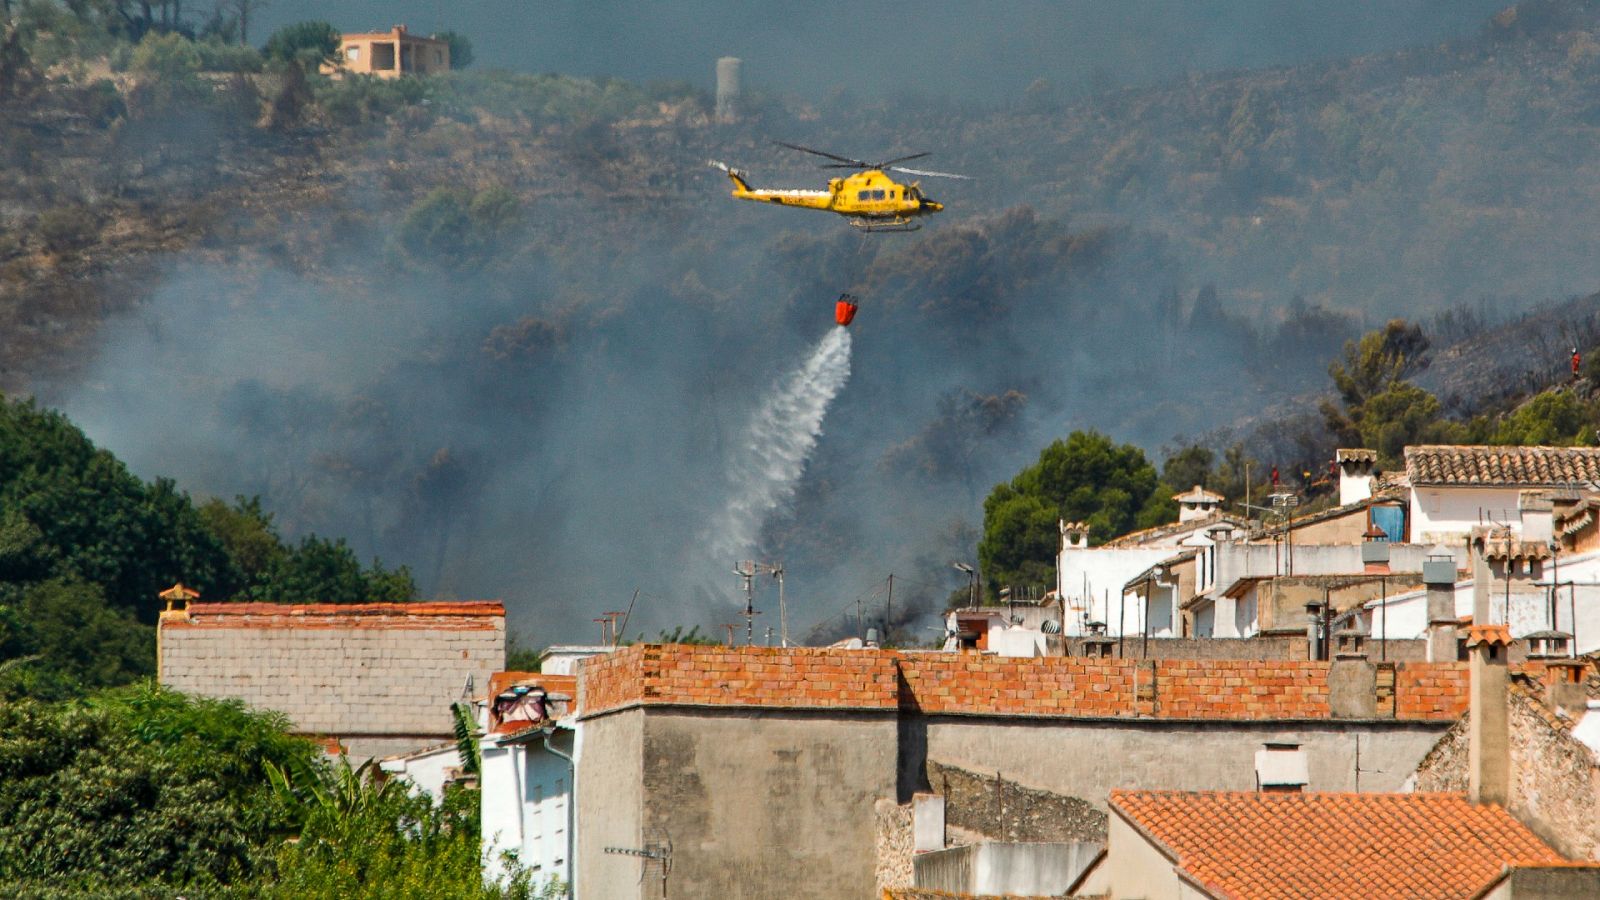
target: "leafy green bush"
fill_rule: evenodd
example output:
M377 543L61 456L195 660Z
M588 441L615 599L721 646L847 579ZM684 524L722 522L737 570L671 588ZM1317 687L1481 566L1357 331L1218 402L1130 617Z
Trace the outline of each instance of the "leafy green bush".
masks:
M314 70L324 63L332 63L336 61L341 38L341 33L326 21L304 21L282 27L270 36L263 49L265 57L296 63L309 71Z
M151 32L145 36L132 51L129 68L134 72L163 79L179 79L194 75L202 69L202 53L192 41L180 34Z
M253 73L262 71L264 62L262 54L252 47L245 45L226 43L219 38L215 37L194 43L200 57L200 69L204 71L223 72L242 72Z
M247 711L235 703L192 698L145 683L74 702L52 703L24 700L0 705L0 826L0 870L13 884L57 886L83 895L135 891L161 885L171 889L246 883L271 874L275 853L293 823L264 776L264 765L311 767L317 750L310 742L285 735L282 716ZM7 895L31 896L31 888Z
M347 74L338 80L326 80L317 86L315 93L318 105L333 123L350 126L380 121L402 109L416 105L429 97L432 87L429 83L432 79L422 79L408 76L396 79L385 79L370 75Z
M298 841L285 845L278 857L278 878L268 895L287 898L354 900L361 898L426 897L442 900L492 898L535 898L531 873L516 869L503 889L485 882L480 861L479 796L476 790L449 787L442 803L436 806L427 795L411 793L403 781L373 779L371 761L353 769L345 758L325 770L272 768L271 775L283 806L304 825Z
M414 259L453 268L481 263L493 254L519 225L521 216L520 202L510 191L495 187L474 193L458 188L438 188L419 200L408 212L400 230L400 243Z

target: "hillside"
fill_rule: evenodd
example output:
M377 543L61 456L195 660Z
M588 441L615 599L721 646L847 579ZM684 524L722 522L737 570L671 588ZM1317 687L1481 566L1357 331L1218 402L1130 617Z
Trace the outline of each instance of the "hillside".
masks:
M1600 15L1591 3L1524 3L1467 41L1368 58L1211 76L1069 100L1043 84L1013 107L752 96L739 125L712 125L705 94L690 87L471 72L395 85L298 79L271 65L239 72L148 63L112 72L87 39L70 54L34 33L30 59L0 92L0 389L56 402L143 475L171 474L197 493L261 495L287 534L348 533L360 553L411 564L425 593L503 597L568 629L587 622L594 597L656 596L647 629L720 614L726 561L699 560L680 523L705 517L725 491L724 458L756 396L828 327L827 305L841 289L862 295L853 378L833 410L792 510L771 523L762 553L788 560L798 609L816 612L895 571L941 571L972 552L974 517L983 492L1068 429L1093 426L1150 446L1215 429L1326 385L1326 364L1345 340L1393 315L1465 323L1456 338L1600 284L1595 194L1600 174ZM824 173L768 142L777 138L858 153L934 150L934 168L971 172L978 181L923 185L950 210L917 235L863 238L829 217L731 203L709 157L745 166L762 185L817 186ZM1464 351L1463 391L1479 391L1526 362L1497 341ZM909 584L906 608L941 601L954 583Z

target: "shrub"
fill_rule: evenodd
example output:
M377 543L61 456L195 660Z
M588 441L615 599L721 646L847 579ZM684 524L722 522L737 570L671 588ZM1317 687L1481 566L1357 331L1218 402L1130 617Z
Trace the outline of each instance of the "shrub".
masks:
M70 205L48 210L39 217L37 228L46 248L55 254L66 254L79 250L93 242L99 231L98 219L89 208L79 205Z

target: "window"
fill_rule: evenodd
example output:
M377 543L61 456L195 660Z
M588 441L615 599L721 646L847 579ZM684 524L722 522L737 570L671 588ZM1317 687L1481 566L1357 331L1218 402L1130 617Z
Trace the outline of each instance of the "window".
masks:
M443 56L442 51L436 49L434 55L436 64L443 65Z
M355 46L346 48L346 59L351 62L355 62L359 60L360 53L359 48Z
M859 190L858 193L858 200L866 200L870 199L871 194L871 190Z
M873 192L873 198L879 200L885 199L886 195L885 190L880 189Z

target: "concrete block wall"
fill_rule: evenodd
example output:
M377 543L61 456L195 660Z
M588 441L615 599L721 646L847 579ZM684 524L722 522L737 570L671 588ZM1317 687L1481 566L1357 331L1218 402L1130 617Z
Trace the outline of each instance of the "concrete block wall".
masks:
M283 712L298 732L328 735L402 736L422 739L452 734L450 703L460 699L470 677L476 694L488 689L490 675L504 667L505 640L504 607L498 603L442 603L338 605L240 604L191 604L187 611L163 614L159 629L160 683L197 695L239 700L252 707Z

